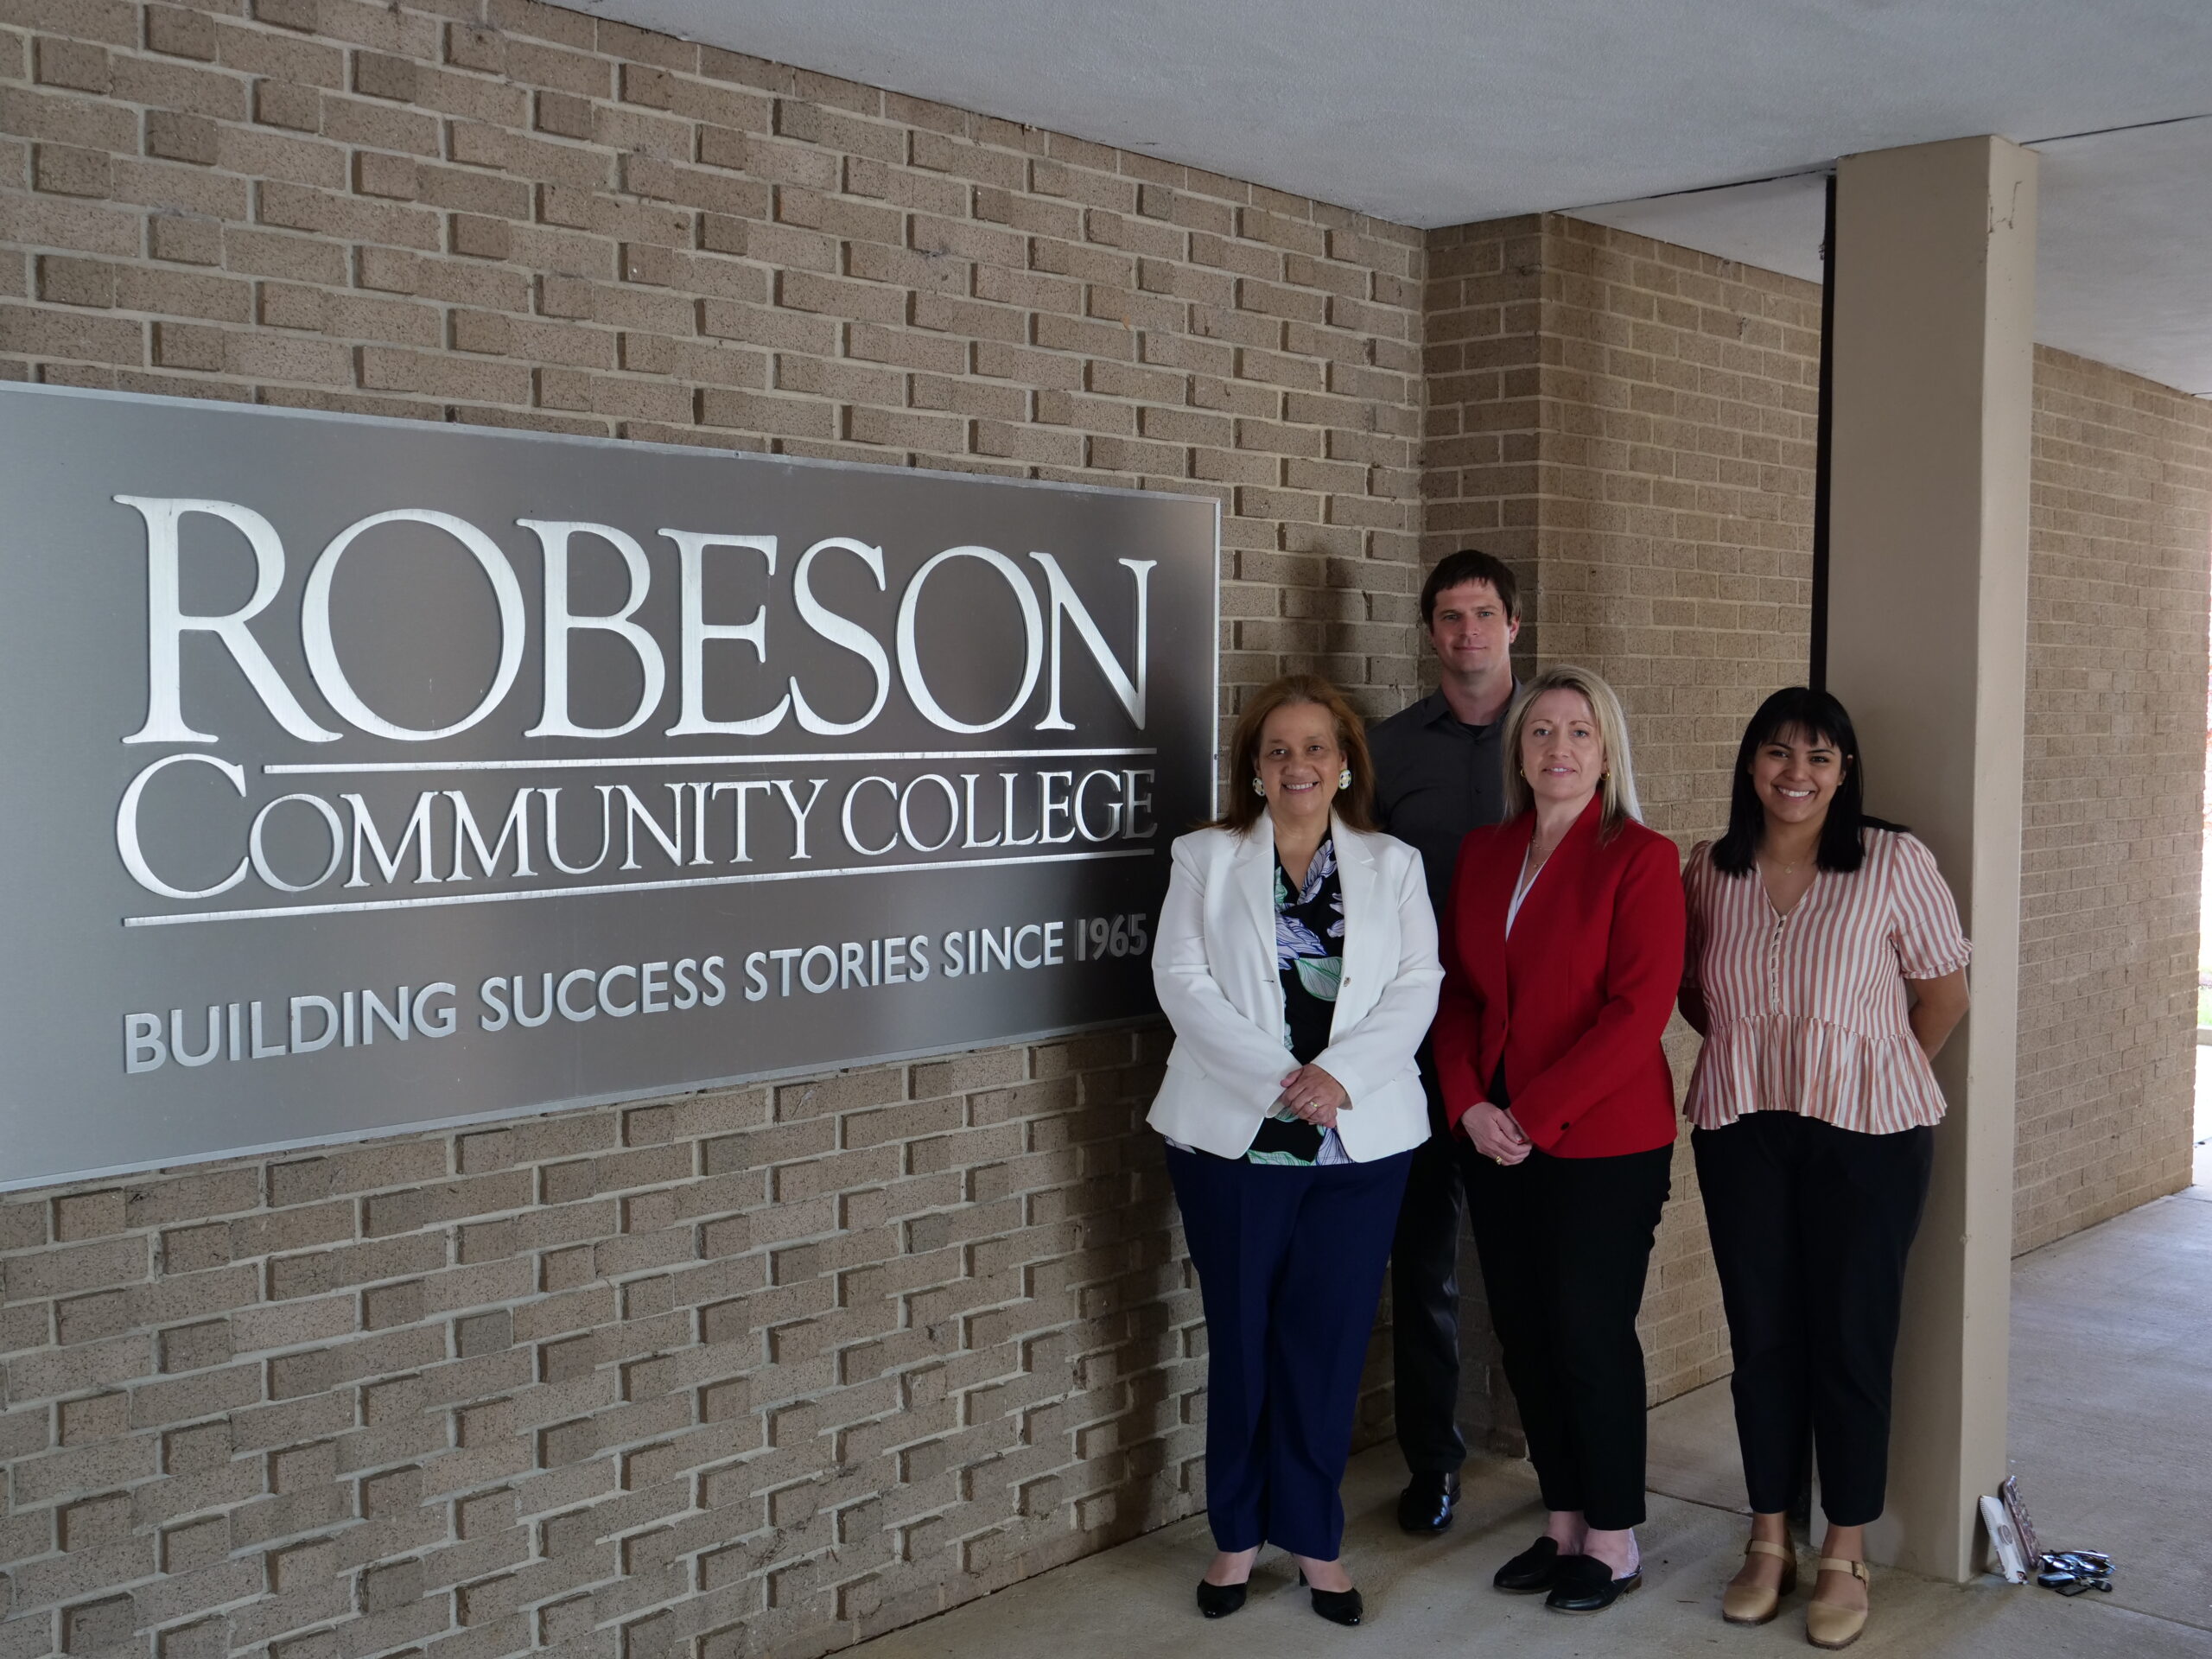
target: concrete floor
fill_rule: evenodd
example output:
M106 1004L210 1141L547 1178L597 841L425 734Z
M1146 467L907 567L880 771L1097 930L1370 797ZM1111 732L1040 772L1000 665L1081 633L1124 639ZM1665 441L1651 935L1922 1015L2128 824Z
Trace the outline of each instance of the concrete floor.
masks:
M2212 1656L2212 1188L2202 1185L2024 1257L2015 1265L2010 1438L2016 1471L2046 1548L2097 1548L2117 1559L2114 1592L2073 1599L1988 1579L1956 1587L1877 1570L1873 1620L1855 1653L1940 1659ZM1408 1656L1511 1650L1515 1656L1805 1653L1801 1592L1772 1625L1746 1630L1721 1623L1719 1591L1738 1563L1745 1531L1726 1382L1669 1402L1654 1413L1643 1589L1602 1617L1573 1619L1488 1589L1488 1575L1541 1528L1533 1478L1525 1462L1471 1464L1458 1523L1443 1540L1417 1542L1397 1531L1390 1515L1402 1467L1389 1446L1357 1458L1347 1478L1348 1554L1368 1602L1369 1623L1348 1632L1314 1618L1280 1555L1263 1555L1249 1605L1230 1620L1207 1625L1194 1611L1191 1590L1211 1549L1199 1516L849 1650L870 1659L957 1659L1049 1654L1055 1659L1125 1659L1188 1647L1222 1659L1338 1655L1351 1643Z

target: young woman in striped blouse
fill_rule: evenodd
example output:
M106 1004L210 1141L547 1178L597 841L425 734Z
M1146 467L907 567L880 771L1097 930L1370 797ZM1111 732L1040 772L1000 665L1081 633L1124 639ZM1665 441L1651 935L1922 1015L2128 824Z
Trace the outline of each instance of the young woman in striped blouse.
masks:
M1967 1011L1968 943L1930 851L1901 828L1865 815L1858 744L1847 712L1828 694L1794 687L1772 695L1754 715L1739 746L1727 834L1693 850L1684 874L1688 928L1681 1012L1706 1039L1685 1103L1734 1356L1733 1398L1754 1526L1745 1563L1723 1599L1730 1623L1766 1624L1797 1576L1785 1522L1808 1425L1815 1439L1827 1529L1807 1627L1814 1646L1840 1649L1858 1638L1868 1616L1863 1529L1884 1510L1894 1354L1906 1261L1929 1187L1933 1128L1946 1107L1929 1063Z

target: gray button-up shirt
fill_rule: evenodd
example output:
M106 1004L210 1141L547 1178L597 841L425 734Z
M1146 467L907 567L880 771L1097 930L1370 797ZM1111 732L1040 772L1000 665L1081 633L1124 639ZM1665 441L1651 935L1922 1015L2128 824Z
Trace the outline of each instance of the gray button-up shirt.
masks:
M1471 727L1454 717L1440 690L1370 728L1367 736L1376 773L1376 809L1381 829L1414 847L1422 858L1428 891L1440 923L1445 918L1446 899L1460 842L1469 830L1501 821L1505 814L1502 744L1507 721L1503 715L1488 726Z

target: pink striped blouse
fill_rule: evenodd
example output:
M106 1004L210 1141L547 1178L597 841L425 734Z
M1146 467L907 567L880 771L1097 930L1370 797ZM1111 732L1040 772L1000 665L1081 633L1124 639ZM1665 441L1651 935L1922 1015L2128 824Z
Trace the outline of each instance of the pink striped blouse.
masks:
M1694 848L1684 874L1689 921L1684 983L1702 991L1709 1031L1685 1100L1684 1113L1698 1128L1719 1128L1759 1109L1792 1111L1855 1131L1885 1134L1940 1121L1946 1103L1908 1023L1907 979L1935 979L1965 967L1971 955L1953 897L1926 846L1908 834L1869 830L1862 868L1848 874L1821 870L1789 916L1776 913L1758 871L1733 879L1713 868L1708 842Z

